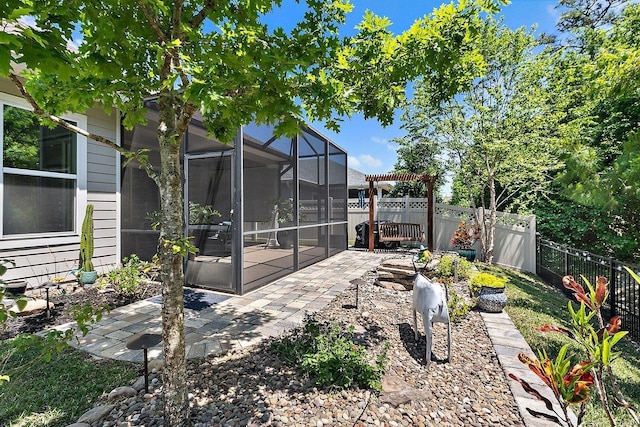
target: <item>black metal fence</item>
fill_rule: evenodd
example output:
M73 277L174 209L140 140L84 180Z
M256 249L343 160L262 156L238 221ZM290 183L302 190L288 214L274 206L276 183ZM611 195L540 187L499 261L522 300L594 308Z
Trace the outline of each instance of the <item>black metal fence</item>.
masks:
M609 281L609 299L604 305L604 315L606 316L608 309L609 318L617 315L621 316L623 330L628 330L633 340L640 341L640 286L623 267L627 267L640 275L640 267L625 263L609 257L605 257L585 251L543 239L537 236L536 243L536 273L547 282L563 290L562 277L566 275L571 275L577 280L583 275L594 287L598 276L605 276Z

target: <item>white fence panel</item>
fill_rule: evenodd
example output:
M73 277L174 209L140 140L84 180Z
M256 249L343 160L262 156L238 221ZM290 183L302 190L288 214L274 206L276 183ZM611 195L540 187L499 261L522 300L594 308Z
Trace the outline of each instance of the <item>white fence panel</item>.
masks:
M494 263L530 272L535 272L535 237L536 229L535 216L523 216L498 212L495 234ZM427 235L428 206L425 199L400 198L383 198L378 201L378 208L374 219L421 224ZM434 249L444 251L455 250L450 241L460 221L474 219L474 213L473 209L436 203L434 219ZM355 241L355 225L364 221L368 221L368 203L366 199L363 207L358 207L358 199L348 199L348 237L350 242ZM479 250L481 245L477 241L474 247Z

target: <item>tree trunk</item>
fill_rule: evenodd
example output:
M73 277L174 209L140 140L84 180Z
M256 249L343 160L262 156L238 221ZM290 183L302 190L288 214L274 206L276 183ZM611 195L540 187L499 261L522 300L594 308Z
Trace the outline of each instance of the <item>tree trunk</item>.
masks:
M183 293L183 258L180 251L174 251L174 244L180 242L184 235L182 178L180 160L180 148L182 135L176 128L175 97L171 90L162 91L158 99L160 108L158 129L161 163L161 176L159 184L161 205L161 229L158 249L161 266L162 294L162 326L164 366L163 373L164 407L164 424L173 427L183 426L187 424L189 414L187 396Z
M495 241L496 209L496 200L495 181L490 176L488 184L490 196L489 205L489 217L487 222L485 206L482 206L477 209L475 214L476 218L476 222L480 228L480 238L482 253L482 260L490 264L493 264L493 256Z

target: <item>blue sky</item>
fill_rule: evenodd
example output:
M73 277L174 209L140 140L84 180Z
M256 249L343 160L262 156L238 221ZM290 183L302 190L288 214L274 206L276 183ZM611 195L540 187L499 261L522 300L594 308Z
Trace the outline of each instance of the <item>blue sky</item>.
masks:
M349 166L367 174L376 174L390 172L396 161L396 146L391 142L393 138L403 136L398 113L394 124L384 128L375 120L365 120L360 114L345 120L339 133L326 130L319 124L314 125L319 131L346 150L349 155ZM349 33L360 21L367 8L382 16L387 16L393 24L389 29L397 34L408 28L415 19L424 16L443 3L442 1L421 0L351 0L355 7L345 28L345 34ZM503 8L500 14L504 17L504 23L513 28L537 24L536 33L554 33L559 13L554 7L558 1L540 0L512 0L511 4ZM280 16L285 23L286 14Z

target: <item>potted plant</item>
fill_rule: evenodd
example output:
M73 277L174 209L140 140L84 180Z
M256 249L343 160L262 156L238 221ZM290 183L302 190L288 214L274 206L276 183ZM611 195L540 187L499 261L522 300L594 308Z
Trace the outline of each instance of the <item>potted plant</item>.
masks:
M458 249L458 254L470 261L474 261L476 257L476 250L472 248L473 245L478 238L480 233L479 227L475 223L471 224L463 220L459 224L451 240L451 244Z
M94 242L93 211L94 207L91 203L86 206L85 218L82 225L80 245L80 264L76 274L79 283L83 285L86 284L93 284L97 279L97 273L94 268L92 260L94 249Z
M221 217L221 214L210 205L201 205L195 202L189 201L189 225L207 225L214 224L213 217Z
M482 310L488 312L501 312L507 302L507 297L504 291L508 279L503 277L499 277L489 273L482 272L473 276L469 285L472 296L477 297L477 307Z
M274 210L276 217L278 227L282 226L285 227L291 226L295 224L293 198L286 199L280 198L274 201ZM277 232L277 239L279 244L282 249L288 249L292 246L295 235L295 230L283 230Z

